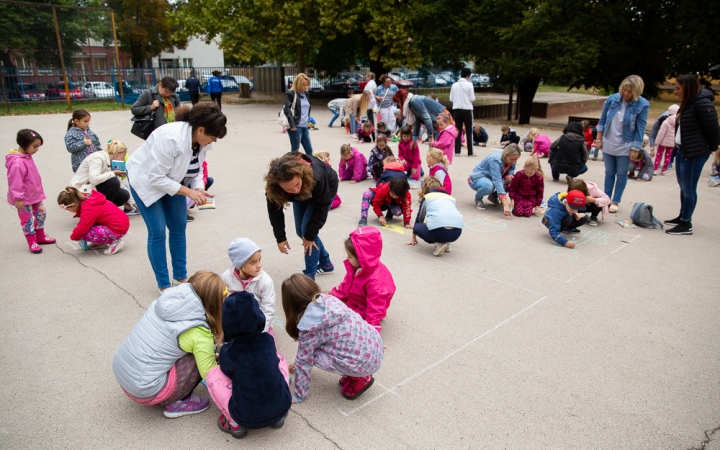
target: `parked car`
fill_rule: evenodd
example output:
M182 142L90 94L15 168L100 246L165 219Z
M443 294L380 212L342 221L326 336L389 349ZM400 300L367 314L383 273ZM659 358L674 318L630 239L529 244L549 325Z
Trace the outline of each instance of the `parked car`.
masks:
M445 85L450 86L456 81L450 73L441 73L437 75L436 76L436 82L439 86L440 84L439 80L444 80L447 84Z
M250 85L250 89L253 90L254 88L254 83L246 77L244 76L235 76L235 81L239 84L248 84Z
M435 76L435 86L438 87L447 87L453 83L454 81L449 82L444 78L440 76L436 75Z
M45 91L45 94L48 99L66 99L66 94L64 82L60 82L56 83L49 83ZM79 99L84 98L81 88L77 85L70 81L68 81L68 92L71 99Z
M419 88L426 87L432 87L436 85L436 79L434 75L429 73L411 72L405 73L402 78L404 80L412 82L415 86Z
M186 80L177 80L178 84L178 86L176 89L176 93L184 92L188 92L188 90L185 86L185 84Z
M469 81L475 86L480 86L487 87L492 86L491 78L486 74L478 74L472 73Z
M324 86L324 92L330 92L341 93L344 98L349 89L353 89L357 93L361 92L359 85L357 80L353 78L341 77L336 77L325 81Z
M21 83L16 85L12 94L11 95L11 99L22 100L28 100L32 101L45 100L46 96L44 92L38 88L35 84L27 84Z
M315 78L310 78L309 92L314 93L321 92L325 90L325 88L322 83L321 83ZM286 92L292 89L293 81L294 83L295 76L285 76L285 80Z
M132 81L122 80L123 94L141 94L142 92L151 88L151 86L147 86L141 85L138 81L130 80ZM117 95L119 95L120 89L120 82L115 82L115 88Z
M85 98L107 98L115 96L115 89L109 84L105 82L87 82L81 89L82 93Z
M223 87L223 92L239 92L240 88L238 84L234 80L228 79L221 79ZM201 91L206 94L209 93L208 88L208 81L201 83Z
M402 77L394 73L389 73L388 76L390 76L392 80L392 84L394 84L399 87L397 88L404 89L410 88L414 86L414 83L410 81L402 79Z
M447 71L443 71L435 76L442 75L444 79L448 80L447 76L451 78L453 82L457 81L459 77L459 72Z

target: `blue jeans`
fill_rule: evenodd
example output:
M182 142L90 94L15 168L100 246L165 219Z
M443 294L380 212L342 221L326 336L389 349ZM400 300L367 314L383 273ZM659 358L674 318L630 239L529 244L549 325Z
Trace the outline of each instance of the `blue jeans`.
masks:
M473 181L469 184L472 189L476 191L475 200L477 201L481 201L483 197L493 194L496 190L494 183L489 178L481 177Z
M604 158L605 174L604 191L607 196L612 198L612 202L618 204L621 202L622 196L627 183L627 178L629 167L630 159L629 155L625 156L615 156L605 153Z
M314 241L318 248L312 247L312 254L304 256L305 260L305 269L303 273L314 280L318 267L326 268L332 265L329 255L318 234ZM315 206L310 204L299 202L292 202L294 215L296 232L298 236L302 238L304 236L307 226L313 215Z
M301 142L306 155L313 156L313 151L309 133L308 127L303 127L297 126L295 131L288 129L288 135L290 139L291 145L291 152L295 152L299 151L300 146Z
M338 110L331 109L331 111L333 114L333 116L329 123L329 127L333 127L332 126L334 122L340 115L340 111Z
M358 125L355 119L355 115L354 114L350 114L350 130L351 134L356 134L357 132Z
M164 289L171 286L167 267L166 244L166 227L169 232L169 246L173 271L173 278L177 280L187 279L186 242L187 208L186 197L179 195L165 195L148 207L142 201L130 185L130 190L148 230L147 249L150 262L159 288Z
M681 202L680 217L682 221L690 222L697 203L697 187L702 171L704 165L709 158L709 154L686 160L679 145L676 149L676 156L675 167L676 175L680 189L680 198Z

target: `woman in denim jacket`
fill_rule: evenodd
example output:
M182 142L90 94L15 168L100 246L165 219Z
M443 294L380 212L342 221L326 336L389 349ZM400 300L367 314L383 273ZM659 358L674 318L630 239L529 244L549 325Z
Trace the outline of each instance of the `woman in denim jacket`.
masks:
M606 101L597 128L597 138L596 147L602 150L605 167L605 175L604 192L613 200L608 212L616 213L626 185L631 153L635 156L642 147L649 109L649 102L640 96L644 88L644 81L637 75L631 75L624 79L620 85L618 93L611 95Z

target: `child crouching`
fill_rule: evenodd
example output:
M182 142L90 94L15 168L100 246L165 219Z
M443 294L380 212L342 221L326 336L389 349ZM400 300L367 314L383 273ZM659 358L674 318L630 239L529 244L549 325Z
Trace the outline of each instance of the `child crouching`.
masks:
M410 224L412 211L411 204L412 203L409 184L405 178L395 178L386 183L380 183L376 187L368 189L363 195L361 206L361 218L358 226L367 226L368 211L371 205L374 211L377 215L382 226L386 225L388 220L392 220L393 216L403 216L405 228L413 228ZM388 210L384 218L382 211Z
M601 212L603 221L608 212L608 208L611 203L611 199L593 182L583 180L579 178L573 178L567 175L566 179L568 184L568 191L577 190L583 193L586 197L586 210L590 215L588 225L594 227L598 225L598 216Z
M295 361L290 367L290 371L295 373L294 382L293 403L300 403L307 397L311 381L310 373L313 366L346 378L342 390L343 397L351 400L357 398L370 388L374 382L373 374L379 370L384 354L384 346L379 333L359 315L334 296L321 294L320 286L304 274L294 274L282 283L282 303L286 318L286 333L299 343Z
M75 187L66 187L58 196L58 204L62 209L75 213L74 217L79 217L80 221L71 234L70 239L78 242L81 248L85 251L93 249L106 244L108 247L103 254L114 255L123 247L124 243L122 239L129 229L129 218L124 212L111 202L102 194L94 190L87 199Z
M548 208L541 222L549 229L549 236L557 243L562 246L569 248L575 248L575 242L570 241L560 233L580 233L578 227L587 223L589 219L587 215L577 212L586 210L586 198L584 194L577 190L573 190L567 193L556 193L548 200Z

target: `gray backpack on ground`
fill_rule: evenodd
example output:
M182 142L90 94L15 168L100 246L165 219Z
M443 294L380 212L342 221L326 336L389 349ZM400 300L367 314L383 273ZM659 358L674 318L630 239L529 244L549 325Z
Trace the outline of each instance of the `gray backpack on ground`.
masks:
M653 216L653 206L642 202L634 203L630 216L631 221L638 226L646 228L657 228L655 227L663 228L663 224L658 219Z

